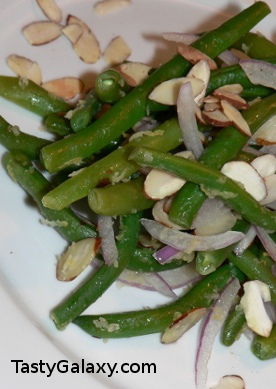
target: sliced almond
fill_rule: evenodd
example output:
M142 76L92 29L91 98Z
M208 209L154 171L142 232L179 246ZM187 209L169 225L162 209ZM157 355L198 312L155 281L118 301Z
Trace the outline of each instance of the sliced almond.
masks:
M106 48L103 54L103 57L106 63L112 66L114 66L120 64L126 60L131 54L131 50L125 41L123 37L119 36L117 36L112 40Z
M183 43L178 46L178 53L185 59L193 64L195 64L201 60L205 60L208 62L210 70L214 70L218 68L217 67L216 62L206 55L200 51L189 45L183 44Z
M275 200L276 202L276 174L273 174L273 175L265 177L264 180L266 187L267 191L267 195L261 202L262 205L266 205L274 202Z
M82 33L79 37L75 42L72 41L74 49L78 56L83 62L91 64L97 62L101 56L101 52L100 48L99 43L95 36L87 25L80 19L70 14L67 19L67 26L72 25L77 25L82 28ZM76 27L73 36L77 34Z
M70 40L72 44L75 44L81 36L83 32L83 30L81 26L77 24L72 24L68 25L62 29L63 34Z
M148 76L148 74L151 69L151 67L145 64L137 62L127 62L129 63L125 63L118 66L117 70L122 74L126 81L129 85L134 87L141 84Z
M205 121L206 119L206 122L216 127L227 127L231 125L232 123L220 110L216 110L211 112L202 111L202 116Z
M220 103L205 103L204 106L204 111L207 112L212 112L218 110L220 110L221 106L220 107Z
M94 6L94 10L97 14L101 15L105 15L113 12L121 8L123 8L130 5L132 1L128 0L104 0L97 2Z
M175 342L187 332L191 328L201 320L205 315L208 309L204 308L195 308L190 311L182 315L177 319L168 327L166 328L164 333L160 341L165 344L169 344Z
M37 0L37 2L43 12L48 19L55 22L60 23L62 18L62 14L60 9L56 3L55 0Z
M245 135L250 136L252 135L249 127L246 121L238 110L232 105L226 101L225 100L221 100L221 104L223 112L225 115L240 132Z
M138 239L139 245L141 245L142 247L151 248L155 250L158 250L161 246L162 245L158 240L154 238L149 234L144 233L139 235L139 241Z
M238 58L242 60L245 59L250 59L250 58L246 53L242 51L237 49L231 48L230 51Z
M175 193L183 186L186 181L173 175L173 174L157 169L152 169L145 179L144 186L144 192L146 196L152 199L157 200L163 199L166 197L170 196ZM184 151L174 155L186 158L191 158L191 152Z
M240 84L228 84L230 85L225 85L216 89L216 91L234 93L234 94L238 94L242 93L243 89L242 85Z
M241 376L235 375L226 375L221 378L218 384L212 387L211 389L245 389L245 383Z
M24 27L22 31L24 36L28 42L32 45L42 45L50 42L58 38L62 33L62 26L56 22L50 21L37 21L39 22L34 22Z
M162 224L167 227L172 228L176 230L183 230L183 227L176 224L171 221L170 220L168 214L164 211L167 200L167 198L164 198L164 199L157 201L154 205L152 209L152 213L154 220Z
M232 161L227 163L222 167L221 172L228 177L241 184L247 192L251 194L257 201L263 200L267 195L267 191L266 186L263 179L253 167L252 165L246 162L242 161Z
M181 77L183 78L177 78L166 81L160 84L150 93L149 98L150 99L166 105L176 105L179 92L181 85L187 82L191 82L193 91L195 97L201 93L204 88L204 84L203 81L195 78Z
M99 248L100 244L100 239L96 238L87 238L77 242L73 242L69 247L64 254L60 256L57 266L57 276L58 280L63 281L70 281L76 278L92 261L95 257Z
M24 57L16 55L10 55L7 59L8 66L20 77L23 78L28 79L34 82L39 85L41 84L42 80L41 70L37 62L34 62Z
M203 125L207 125L208 124L206 120L203 118L201 109L198 107L197 106L196 113L196 118L199 123Z
M218 103L220 100L218 98L211 95L208 96L203 98L202 101L204 103Z
M276 115L274 115L261 126L252 137L252 139L256 141L259 145L264 145L262 146L276 144Z
M196 96L195 101L199 106L202 104L200 99L204 98L206 92L210 77L210 68L207 60L201 60L195 64L192 68L187 75L188 78L194 78L202 80L204 84L204 88L200 94Z
M222 91L218 89L213 92L213 95L217 97L221 100L224 100L228 102L233 106L239 110L249 109L249 104L242 98L238 95L237 94L225 91Z
M248 327L254 332L263 337L269 337L273 324L266 311L264 304L264 302L271 301L270 289L268 285L258 280L245 282L243 285L244 290L244 294L240 301L240 304L243 309Z
M266 154L255 158L251 163L251 164L263 178L275 174L276 170L276 158L274 155L270 154Z
M42 87L48 91L49 92L66 100L70 100L77 96L79 94L80 94L83 89L83 83L80 79L72 77L66 77L58 79L57 79L46 82L42 84Z

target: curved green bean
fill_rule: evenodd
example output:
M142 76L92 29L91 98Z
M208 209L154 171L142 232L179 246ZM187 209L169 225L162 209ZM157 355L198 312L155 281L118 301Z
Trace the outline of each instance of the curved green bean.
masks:
M242 331L244 326L246 323L246 319L242 308L237 305L230 313L226 319L221 335L221 342L226 346L231 346L239 337Z
M70 124L73 131L77 132L83 129L89 125L91 121L99 111L101 109L102 105L98 98L96 96L93 88L87 95L84 100L81 100L78 104L76 108L72 111L72 115L70 119Z
M45 118L44 125L46 129L50 132L59 136L64 136L68 134L72 133L72 131L69 120L65 118L63 113L51 113Z
M52 173L63 169L73 163L76 159L81 160L98 151L147 115L147 98L152 89L160 83L169 79L182 76L190 69L191 65L184 58L177 54L170 60L152 73L141 85L136 87L116 104L104 115L85 129L70 137L57 142L52 146L50 145L42 148L41 159L46 169ZM224 23L218 28L203 35L193 46L211 57L215 57L230 46L253 27L257 23L270 12L269 6L262 2L256 2L251 6Z
M264 36L258 33L250 32L246 34L236 42L233 45L234 48L244 51L248 56L257 59L265 60L276 56L276 46L273 42L269 40Z
M254 355L261 360L267 360L276 357L276 325L273 325L273 327L269 337L265 338L258 335L254 339L251 346L251 350Z

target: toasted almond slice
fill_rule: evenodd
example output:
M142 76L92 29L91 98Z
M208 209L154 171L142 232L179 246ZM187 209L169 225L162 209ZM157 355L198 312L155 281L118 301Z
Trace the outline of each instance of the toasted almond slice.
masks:
M157 169L152 169L145 179L144 186L144 192L146 196L152 199L157 200L163 199L168 196L170 196L175 193L183 186L186 181L171 174L161 170ZM189 159L192 158L192 153L189 151L183 151L174 155Z
M245 389L245 383L241 376L235 375L226 375L221 378L218 384L212 387L211 389Z
M151 69L151 67L145 64L137 62L127 62L129 63L125 63L118 66L117 70L122 74L126 81L129 85L134 87L141 84L148 76L148 74Z
M204 111L207 112L212 112L218 110L220 110L221 106L220 107L220 103L205 103L204 106Z
M231 48L230 51L238 58L242 60L245 59L250 59L250 58L246 53L242 51L237 49Z
M100 242L100 238L87 238L77 242L73 242L69 247L64 254L60 256L57 266L57 276L58 280L63 281L70 281L76 278L91 262L94 258L99 248Z
M170 326L166 328L161 340L162 343L167 344L175 342L181 337L192 327L196 324L206 315L207 309L205 308L195 308L182 315L177 319L173 321L173 322Z
M203 118L201 109L198 107L197 106L196 113L196 118L199 123L203 125L207 125L208 124L206 120Z
M55 22L60 23L60 22L62 18L62 14L60 9L56 3L55 0L37 0L37 2L41 9L48 19Z
M228 92L236 94L238 94L242 93L243 89L242 85L240 84L228 84L230 85L225 85L216 89L216 91L224 92Z
M264 180L266 187L267 191L267 195L261 202L262 205L266 205L274 202L275 200L276 202L276 174L273 174L273 175L265 177Z
M20 77L23 78L28 79L34 82L39 85L40 85L42 81L42 77L40 68L37 62L34 62L24 57L16 55L10 55L7 59L8 66Z
M208 112L202 111L202 115L203 119L207 121L210 124L216 127L227 127L231 125L232 124L230 120L219 110L216 110L212 112Z
M239 183L241 183L245 190L249 193L258 201L263 200L267 195L267 191L265 183L263 179L253 167L252 165L246 162L242 161L232 161L227 163L222 167L221 172L228 177Z
M264 146L267 145L271 145L276 144L276 115L274 115L261 126L252 137L252 139L256 141L259 144Z
M50 42L58 38L62 33L62 26L56 22L50 21L37 21L39 22L34 22L24 27L22 31L24 36L28 42L32 45L42 45Z
M72 42L75 51L81 60L86 63L94 63L98 61L101 55L101 52L100 48L99 43L95 36L85 22L73 15L69 15L67 19L67 26L72 25L77 25L82 28L82 33L79 37L75 42L69 38ZM75 31L70 35L74 38L78 34L78 30L74 27ZM69 32L70 34L70 29Z
M249 109L249 104L242 98L238 95L234 93L228 92L227 91L215 90L213 93L213 95L217 97L221 100L224 100L228 102L233 106L239 110Z
M247 123L239 111L229 103L225 100L221 100L221 104L223 112L226 116L239 131L245 135L250 136L252 135L249 127Z
M42 87L47 90L47 91L56 95L66 100L70 100L77 96L83 89L83 83L80 79L72 77L65 77L63 78L57 79L46 82L42 84Z
M196 96L201 93L204 88L204 84L203 81L195 78L181 77L183 78L177 78L166 81L160 84L150 93L149 98L150 99L166 105L176 105L179 92L181 85L187 82L191 82L194 96Z
M166 202L167 202L167 198L164 198L164 199L157 201L154 205L152 209L152 213L154 220L162 224L167 227L172 228L176 230L181 230L185 229L183 227L176 224L171 221L170 220L168 215L164 210Z
M276 170L276 158L274 155L270 154L266 154L255 158L251 163L251 164L263 178L275 174Z
M218 103L220 100L218 98L211 95L208 96L203 98L202 101L204 103Z
M206 55L200 51L191 46L181 43L178 47L178 53L185 58L185 59L193 64L195 64L201 60L205 60L209 63L210 70L214 70L218 68L217 67L216 62Z
M77 24L72 24L68 25L62 29L63 34L70 40L72 44L75 44L81 36L83 32L83 30L81 26Z
M123 37L119 36L117 36L109 43L105 50L103 54L103 57L107 64L111 65L112 66L120 64L126 60L131 54L131 50L125 41Z
M105 14L111 13L119 9L130 5L132 1L128 0L104 0L97 2L94 6L94 10L97 14L102 15L107 15Z
M195 64L192 68L187 75L188 78L194 78L202 80L204 84L204 88L200 94L196 96L195 101L200 107L201 105L201 99L204 98L206 92L210 77L210 68L207 60L201 60Z

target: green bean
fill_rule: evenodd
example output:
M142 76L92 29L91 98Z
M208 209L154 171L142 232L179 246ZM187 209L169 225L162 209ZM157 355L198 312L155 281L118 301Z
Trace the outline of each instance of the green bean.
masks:
M51 113L45 118L44 125L48 131L52 133L60 136L64 136L71 133L72 131L69 120L65 118L63 113Z
M102 338L117 338L139 336L164 331L173 321L176 314L183 314L195 308L206 307L210 307L215 298L216 294L221 292L231 278L231 267L227 264L201 280L184 295L172 303L153 309L145 309L141 311L134 311L121 313L94 315L86 315L80 316L74 320L74 323L91 335ZM105 328L97 325L100 320L117 325L114 331L110 332Z
M155 201L146 198L143 192L144 179L140 177L138 178L127 182L94 189L89 192L88 199L89 205L92 210L98 214L113 216L123 215L147 209L152 207Z
M231 311L226 320L221 334L221 342L226 346L231 346L239 337L243 329L246 322L245 316L242 308L238 305L236 305L236 307Z
M147 97L154 87L166 80L184 75L190 69L191 65L184 58L177 54L170 60L152 73L142 84L131 91L100 118L85 129L70 137L56 142L54 146L47 146L42 149L41 158L46 169L50 172L55 172L64 168L72 163L72 160L83 159L98 151L147 115ZM250 7L246 9L214 30L207 33L192 45L211 57L215 57L230 46L253 27L257 23L270 12L269 6L262 2L256 2Z
M270 337L265 338L258 335L255 337L253 341L251 346L251 350L255 356L261 360L267 360L276 357L276 325L274 324L271 332L269 336Z
M247 55L253 58L258 59L265 60L276 56L276 45L271 41L261 34L249 32L236 42L234 43L233 47L240 50L244 51Z
M196 269L198 273L202 275L206 275L214 271L227 259L228 255L232 251L236 244L217 250L213 251L206 251L198 252L196 258ZM249 226L250 225L242 220L238 220L233 228L234 231L239 231L245 233Z
M181 142L181 134L177 120L174 118L162 124L153 132L136 139L135 139L123 147L116 150L102 159L96 162L62 184L44 196L43 201L44 206L54 209L62 209L75 201L87 196L88 192L99 184L102 180L110 182L116 182L130 176L138 170L139 166L133 162L128 160L129 155L136 146L143 145L164 151L168 151L177 147Z
M0 143L7 149L11 151L24 152L31 160L38 160L40 151L42 147L50 143L50 141L45 139L40 138L21 132L18 126L13 126L8 123L1 115L0 117Z
M199 161L212 168L219 169L227 162L235 158L236 155L242 147L246 144L248 137L244 135L234 127L230 126L221 130L217 136L207 145ZM206 196L195 183L187 182L176 195L170 209L169 216L172 221L182 226L186 229L189 229L195 216L206 197ZM242 115L247 122L253 134L266 120L267 120L276 113L276 93L254 104L248 110L244 111Z
M271 296L271 300L276 304L276 279L272 272L270 268L269 268L256 256L248 249L239 256L237 256L231 252L228 256L229 261L237 267L245 274L246 274L249 279L254 280L259 280L267 284L270 288Z
M44 207L41 202L43 195L48 192L52 186L43 175L30 164L23 164L19 162L15 155L11 153L4 154L3 163L5 168L12 179L25 189L28 194L32 197L39 207L42 215L50 222L54 222L55 228L63 237L69 241L77 241L89 237L94 237L97 235L95 229L92 225L82 223L69 208L59 211L54 211Z
M70 105L63 100L56 96L48 92L44 89L33 82L29 80L25 80L16 77L0 76L0 96L44 118L51 113L56 112L65 112L70 109Z
M62 330L72 321L83 312L86 308L97 300L109 287L118 277L127 265L130 260L138 241L140 226L140 213L125 215L121 221L121 229L120 238L117 242L118 256L118 262L117 266L113 265L110 266L104 265L98 270L66 300L63 302L52 311L51 316L58 329Z
M108 69L97 76L95 84L95 92L98 99L104 103L108 103L113 104L122 98L126 93L130 91L131 88L126 82L120 73L112 69Z
M96 96L93 88L87 95L84 100L80 101L77 106L72 112L72 116L70 120L70 125L74 132L77 132L83 129L89 125L91 121L99 111L101 109L102 105Z
M243 98L247 100L252 100L256 98L261 98L266 97L270 95L274 92L272 89L261 86L255 86L253 87L244 89L242 93L239 95Z

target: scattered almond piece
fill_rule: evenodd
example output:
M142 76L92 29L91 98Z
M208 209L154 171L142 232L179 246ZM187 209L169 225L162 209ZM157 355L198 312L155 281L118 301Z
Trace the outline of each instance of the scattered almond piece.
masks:
M255 133L252 137L252 139L256 141L258 144L263 146L276 144L276 115L274 115L261 126Z
M70 14L67 19L67 26L72 25L77 25L82 28L82 33L76 41L74 42L69 38L72 41L74 49L77 54L82 61L89 64L97 62L101 56L101 52L100 48L99 43L95 36L87 25L80 19ZM71 34L71 37L75 38L78 33L76 28L74 27L75 31Z
M250 58L247 54L242 51L237 49L231 48L230 51L238 58L242 60L245 59L250 59Z
M129 63L124 63L118 66L117 70L122 74L126 81L129 85L134 87L141 84L148 76L148 74L151 69L151 67L145 64L137 62L127 62Z
M198 107L197 106L196 113L196 118L199 123L203 125L207 125L208 124L206 120L203 118L201 109Z
M55 0L37 0L37 2L43 12L48 19L55 22L60 23L62 18L62 14L60 9L56 3Z
M208 62L210 70L214 70L218 68L215 61L200 51L191 46L181 43L178 47L178 53L185 59L193 64L195 64L201 60L205 60Z
M94 6L94 10L97 14L102 15L107 15L105 14L111 13L119 9L130 5L132 1L128 0L104 0L97 2Z
M212 112L216 110L220 110L221 106L220 103L205 103L204 106L204 111L207 112Z
M221 100L224 100L230 103L231 105L239 110L249 109L249 104L242 98L238 95L234 93L228 92L227 91L215 90L213 93L213 95L217 97Z
M276 170L276 158L274 155L270 154L266 154L255 158L251 163L251 164L263 178L275 174Z
M243 89L242 85L240 84L228 84L230 85L225 85L216 89L216 91L221 92L228 92L236 94L238 94L242 93Z
M118 65L125 61L131 54L131 50L125 41L122 36L117 36L112 40L106 48L103 54L103 57L106 63L112 66Z
M221 100L221 104L223 112L225 115L240 132L250 137L252 135L249 127L246 121L238 110L232 105L226 101L225 100Z
M266 186L267 192L267 196L260 202L262 205L266 205L274 202L275 200L276 202L276 174L274 174L264 178L264 181Z
M154 220L162 224L167 227L172 228L176 230L183 230L183 227L174 223L170 220L168 214L164 211L167 200L167 198L164 198L164 199L157 201L154 205L152 209L152 213Z
M258 201L264 200L267 195L267 191L265 183L261 176L258 173L251 164L243 161L232 161L227 163L222 167L221 172L228 177L239 183L241 183L245 190L250 194Z
M206 122L216 127L227 127L231 125L232 123L227 116L223 114L220 110L216 110L211 112L202 111L202 116L205 121L206 119Z
M243 379L239 376L235 375L226 375L221 378L218 384L212 387L211 389L245 389L245 383Z
M181 337L192 327L204 317L207 311L207 308L195 308L180 316L180 318L176 319L170 326L166 328L164 333L160 341L165 344L169 344L177 341Z
M31 80L32 81L39 85L40 85L42 81L42 77L41 70L37 62L34 62L24 57L16 55L10 55L7 59L7 63L8 65L19 77Z
M66 100L70 100L77 96L83 89L83 83L80 79L72 77L66 77L58 79L57 79L46 82L41 85L45 89L49 92Z
M39 22L34 22L24 27L22 31L24 36L28 42L32 45L42 45L50 42L58 38L62 33L62 26L56 22L50 21L37 21Z
M187 75L188 78L194 78L202 80L204 84L204 88L200 94L196 96L195 101L200 107L202 104L201 100L204 98L208 85L210 77L210 68L208 62L205 60L201 60L195 64L192 68Z
M73 242L68 248L64 254L60 256L57 266L57 276L58 280L63 281L70 281L76 278L92 261L95 257L100 245L100 238L87 238L81 240L77 242Z
M75 44L79 38L80 38L83 32L83 30L80 25L76 24L71 24L69 25L68 25L62 29L62 33L70 40L72 44Z
M211 95L208 96L203 98L202 101L204 103L218 103L220 100L218 98Z
M183 84L187 82L191 82L194 96L195 97L201 93L204 88L204 81L194 78L182 77L168 80L160 84L150 93L149 98L150 99L166 105L176 105L179 92L180 88Z

